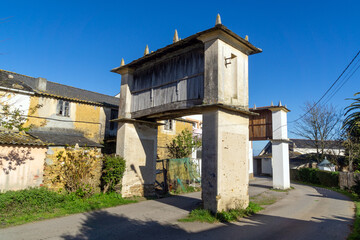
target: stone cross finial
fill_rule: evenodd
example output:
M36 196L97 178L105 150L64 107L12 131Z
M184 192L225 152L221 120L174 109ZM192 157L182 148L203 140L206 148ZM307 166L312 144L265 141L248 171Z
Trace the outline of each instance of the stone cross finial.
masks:
M178 33L176 29L175 30L175 31L173 39L173 43L180 41L179 40Z
M220 14L218 14L216 19L216 23L215 26L220 25L222 25L221 20Z
M147 44L144 52L144 56L148 54L149 54L149 48Z
M124 66L125 64L124 59L122 58L120 66Z

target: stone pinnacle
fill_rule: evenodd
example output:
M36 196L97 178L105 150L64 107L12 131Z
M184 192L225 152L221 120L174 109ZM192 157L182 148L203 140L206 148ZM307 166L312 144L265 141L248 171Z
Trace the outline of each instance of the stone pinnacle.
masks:
M215 26L220 25L222 25L221 20L220 14L218 14L216 19L216 23Z
M149 48L147 44L144 52L144 56L148 54L149 54Z
M178 41L179 41L178 33L176 29L175 30L175 31L173 39L173 43L177 42Z

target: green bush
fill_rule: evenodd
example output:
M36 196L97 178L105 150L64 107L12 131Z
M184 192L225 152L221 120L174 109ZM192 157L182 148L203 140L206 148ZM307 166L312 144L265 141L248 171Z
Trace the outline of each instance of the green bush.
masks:
M318 179L317 172L318 171L317 169L309 168L303 168L299 170L299 175L300 181L302 181L315 184L320 184L320 180Z
M318 169L308 168L303 168L298 170L296 169L291 169L290 172L290 178L293 180L309 183L316 184L318 184L329 187L338 187L339 183L339 173L337 172L333 172L323 171Z
M103 163L103 167L101 179L102 185L102 189L104 193L109 191L111 192L115 191L115 186L119 184L121 181L126 167L125 160L121 157L110 155L109 155L104 158Z
M318 170L317 172L317 176L319 180L321 185L329 187L338 187L339 185L339 173L337 172L331 172Z

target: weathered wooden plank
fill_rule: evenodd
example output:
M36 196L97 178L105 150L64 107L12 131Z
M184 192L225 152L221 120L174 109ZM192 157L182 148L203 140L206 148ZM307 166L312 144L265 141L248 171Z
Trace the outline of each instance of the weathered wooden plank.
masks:
M133 96L132 101L132 112L134 112L146 109L150 107L155 107L178 101L197 99L203 99L204 77L203 78L204 67L204 54L203 49L200 48L195 51L185 53L167 60L154 65L150 68L142 68L134 72L134 83L131 87L130 90Z

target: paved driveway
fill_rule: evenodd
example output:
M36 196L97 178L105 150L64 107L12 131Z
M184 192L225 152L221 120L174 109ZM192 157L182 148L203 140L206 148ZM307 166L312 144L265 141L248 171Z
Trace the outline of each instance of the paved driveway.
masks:
M234 223L219 223L215 224L199 223L181 223L176 220L185 217L191 209L195 208L200 202L200 193L195 193L158 200L154 200L116 207L84 214L77 214L65 217L22 225L0 230L0 240L35 239L170 239L299 239L345 239L350 232L350 226L353 222L354 206L350 200L340 194L319 188L315 188L307 186L294 184L295 189L283 194L280 200L253 216ZM271 180L260 178L250 182L250 196L261 194L279 194L270 190Z

